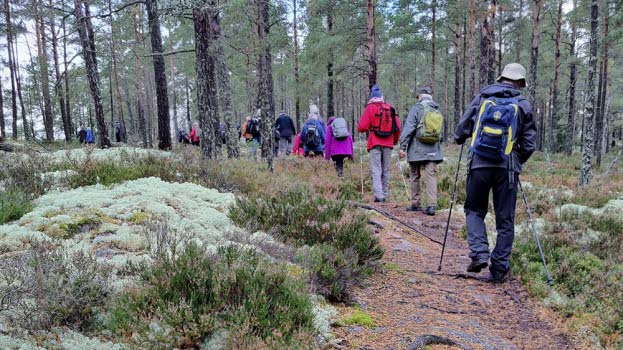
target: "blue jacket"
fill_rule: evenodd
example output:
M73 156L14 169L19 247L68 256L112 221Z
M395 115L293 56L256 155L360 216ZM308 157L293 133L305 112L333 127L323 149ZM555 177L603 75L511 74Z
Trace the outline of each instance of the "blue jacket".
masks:
M305 152L324 152L325 134L325 128L324 124L320 119L316 120L310 119L304 125L301 134L301 142L303 143L304 147L303 147ZM309 125L315 125L318 135L320 139L320 144L314 149L309 149L305 142Z
M495 83L484 88L476 95L460 120L456 127L454 137L457 144L463 144L472 134L481 104L489 97L512 97L518 99L520 112L518 117L519 128L516 141L513 150L513 170L518 173L522 171L522 166L530 157L535 150L536 146L536 134L537 132L531 105L512 84L506 83ZM508 168L508 160L501 163L491 162L484 158L471 153L468 162L470 169L485 168Z
M87 133L85 141L86 142L88 143L95 142L95 138L93 132L91 130L87 130Z

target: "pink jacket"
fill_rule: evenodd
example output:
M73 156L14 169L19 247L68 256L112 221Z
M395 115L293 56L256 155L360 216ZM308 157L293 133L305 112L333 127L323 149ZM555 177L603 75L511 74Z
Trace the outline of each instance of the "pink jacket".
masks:
M330 160L331 156L342 155L346 155L351 160L353 160L353 142L352 135L349 134L347 138L342 140L338 140L333 137L332 127L332 123L335 117L329 118L327 131L325 137L325 159Z

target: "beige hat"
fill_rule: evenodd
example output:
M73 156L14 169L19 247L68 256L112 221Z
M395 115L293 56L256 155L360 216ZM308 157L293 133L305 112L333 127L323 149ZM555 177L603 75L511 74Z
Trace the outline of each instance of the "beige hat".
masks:
M527 86L526 81L526 70L521 64L517 63L510 63L505 66L501 76L496 80L499 81L503 78L510 80L517 81L522 81L524 87Z

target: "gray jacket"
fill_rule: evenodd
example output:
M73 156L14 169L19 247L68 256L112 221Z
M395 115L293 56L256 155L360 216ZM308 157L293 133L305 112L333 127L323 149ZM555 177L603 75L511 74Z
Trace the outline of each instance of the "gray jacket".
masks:
M416 137L417 127L421 118L423 117L424 108L423 104L427 104L433 108L438 109L439 105L435 102L431 100L425 100L415 104L411 109L404 124L400 137L400 149L407 152L407 162L413 162L432 161L438 163L443 162L443 155L440 142L433 144L426 144L419 141Z

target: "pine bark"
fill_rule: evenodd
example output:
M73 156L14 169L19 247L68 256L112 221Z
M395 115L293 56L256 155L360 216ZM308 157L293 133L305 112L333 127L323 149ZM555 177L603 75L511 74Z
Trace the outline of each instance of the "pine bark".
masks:
M176 138L179 131L179 126L177 106L177 94L175 78L175 74L174 55L169 55L170 72L171 90L172 94L173 112L173 122ZM173 51L173 42L172 38L169 38L170 44L170 51Z
M297 0L293 0L293 25L294 47L294 65L295 87L295 110L296 126L297 130L301 127L300 108L300 94L299 90L300 86L299 74L298 35L297 9Z
M455 49L455 57L454 64L455 62L454 81L454 108L453 125L457 125L461 116L462 110L460 100L461 94L460 90L461 80L461 64L460 60L461 50L461 39L460 12L461 4L464 2L461 0L456 0L455 7L456 12L455 17L455 43L454 41Z
M479 79L479 84L480 88L481 88L488 84L489 68L491 64L490 59L490 42L489 16L487 11L481 20L480 35L480 56Z
M328 59L327 66L327 117L331 117L335 116L334 95L334 70L333 72L334 59L333 50L330 49L327 55ZM331 38L333 34L333 10L331 4L327 8L327 30L329 38Z
M565 141L565 156L571 156L573 152L573 148L575 129L576 97L577 65L576 64L577 57L576 51L577 29L575 14L574 15L570 22L571 31L570 44L569 48L570 52L570 60L569 67L570 71L569 80L569 97L568 114ZM577 1L573 0L573 11L575 11L577 5Z
M557 8L556 34L555 41L555 67L552 97L552 108L550 113L549 134L549 151L555 154L558 150L558 122L560 118L559 94L560 78L561 51L562 35L563 0L559 0Z
M169 107L166 72L162 46L162 41L157 2L156 0L146 0L145 2L148 18L151 35L152 55L154 70L154 76L156 88L157 111L158 121L158 148L162 150L170 150L172 145L171 138Z
M261 132L262 138L261 142L262 156L267 159L268 167L269 171L273 171L274 142L272 121L274 116L273 85L272 68L271 47L268 39L270 27L269 24L269 0L255 0L256 8L257 38L260 45L259 47L256 67L258 80L257 89L258 87L257 106L261 114Z
M0 140L4 140L6 137L6 127L5 125L4 106L3 91L1 81L0 79Z
M598 102L596 110L595 133L595 147L596 165L598 168L601 164L602 158L604 154L604 139L607 133L605 125L606 123L606 102L608 78L609 50L609 9L608 0L605 1L604 18L604 29L602 49L602 54L601 71L599 79L599 91Z
M517 23L515 45L515 62L521 62L521 50L522 48L521 35L523 32L523 16L524 0L520 0L518 5L518 9L516 19Z
M35 1L35 16L36 38L37 45L39 66L41 78L41 86L43 98L43 104L44 108L43 113L43 118L46 140L50 141L54 140L54 121L53 117L49 83L49 79L47 47L47 39L45 34L45 30L43 18L39 8L39 2Z
M103 106L102 102L100 86L100 79L97 66L96 51L94 33L92 28L90 11L88 1L80 0L74 0L74 13L76 17L76 26L79 34L83 57L85 64L87 73L87 77L95 111L95 116L97 121L98 131L98 137L97 141L99 146L103 148L110 147L110 140L108 136L107 128L105 123Z
M4 0L3 5L3 10L5 15L6 33L7 42L8 50L8 61L10 73L11 88L11 92L12 120L12 137L15 141L18 136L17 130L18 112L17 106L16 79L15 64L13 56L13 36L12 29L11 14L9 0Z
M120 141L127 142L127 131L126 124L124 116L123 107L123 101L121 93L120 81L119 77L117 60L116 47L116 40L114 28L113 23L113 17L111 14L109 23L111 32L110 45L111 43L111 51L112 69L114 78L115 88L115 95L117 102L117 121L119 121L122 131L123 139ZM109 12L112 13L112 4L111 0L108 0L108 4ZM111 103L111 109L112 107L112 101Z
M218 27L216 5L215 1L210 1L200 9L197 8L193 9L193 16L195 39L196 71L197 75L197 88L198 118L201 131L201 146L204 156L208 159L216 159L219 152L219 138L217 137L219 128L217 87L216 80L216 57L217 33Z
M142 62L139 54L135 53L136 75L136 100L138 124L138 128L140 132L144 147L146 148L150 146L149 139L149 131L147 127L147 119L143 101L145 100L143 90L144 84L142 83L144 74ZM134 38L134 47L136 53L138 50L140 39L139 30L139 26L137 22L138 10L135 10L132 17L133 18Z
M368 65L368 83L369 91L377 82L377 63L376 40L375 12L376 0L367 0L367 31Z
M215 28L217 41L217 78L219 100L226 129L226 135L227 155L229 159L239 158L240 152L238 134L236 127L237 123L232 101L232 91L228 66L224 50L223 39L220 30L220 18L218 13L215 20L216 22Z
M431 71L430 84L433 94L436 94L436 28L437 6L437 0L432 0L431 3L432 16L431 29Z
M587 186L591 179L592 161L594 149L594 135L595 107L596 103L595 98L595 75L597 67L598 23L599 25L599 5L598 0L591 0L591 20L590 43L589 63L587 93L588 100L586 104L586 115L584 143L579 181L579 186Z
M540 43L540 26L541 18L542 0L533 0L534 6L532 13L532 18L533 22L532 29L531 50L530 71L530 80L528 84L528 97L530 102L534 105L535 103L537 83L538 55L538 51ZM544 132L541 129L540 132Z
M15 73L15 78L17 90L18 99L19 99L22 121L24 134L27 141L35 138L33 124L31 115L31 120L30 125L26 117L26 109L24 103L24 99L22 93L20 73L18 64L19 60L15 50L15 46L11 44L9 48L12 54L13 60L13 65ZM35 76L33 76L33 80L37 80ZM31 59L31 65L33 65ZM30 110L32 111L32 107Z
M75 130L74 123L72 119L71 106L71 102L69 70L69 66L67 58L67 40L66 21L66 17L62 16L61 24L63 35L63 53L64 73L65 103L65 110L67 123L69 127L69 134L73 136L75 134ZM61 2L61 7L64 8L65 6L65 1L63 0Z
M469 92L468 95L470 100L475 95L476 83L475 73L476 67L476 59L475 44L476 40L475 35L475 21L476 9L475 0L469 0L469 22L468 26L469 30L469 56L470 78Z
M58 42L56 33L55 16L53 13L50 17L50 28L52 36L52 50L54 63L55 75L55 80L54 87L55 95L58 99L61 115L61 117L65 139L68 143L72 140L71 128L67 117L66 110L65 96L63 88L63 82L61 78L58 48ZM53 6L52 0L50 0L48 5Z

